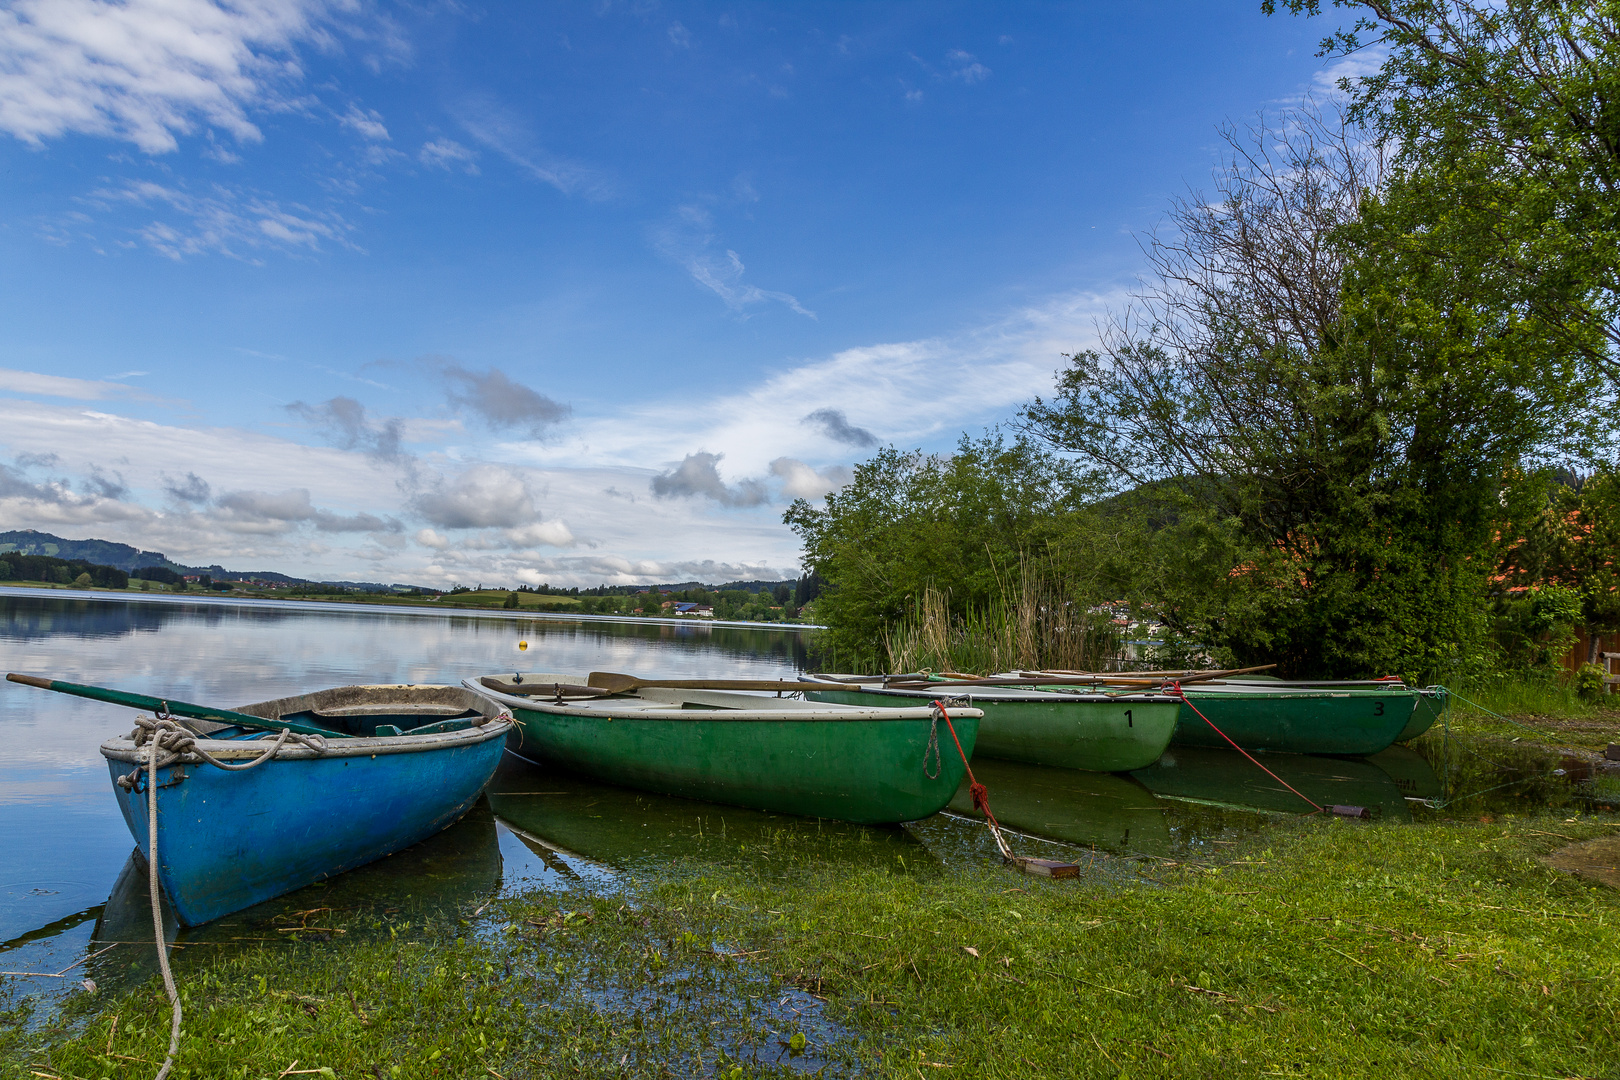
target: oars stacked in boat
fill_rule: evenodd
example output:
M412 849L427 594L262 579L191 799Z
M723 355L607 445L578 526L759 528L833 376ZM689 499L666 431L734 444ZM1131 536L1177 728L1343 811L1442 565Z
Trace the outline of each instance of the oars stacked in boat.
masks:
M98 701L198 720L259 730L286 730L296 734L317 735L327 738L345 738L344 733L313 725L279 719L268 719L230 710L159 698L118 690L12 673L7 673L7 681Z

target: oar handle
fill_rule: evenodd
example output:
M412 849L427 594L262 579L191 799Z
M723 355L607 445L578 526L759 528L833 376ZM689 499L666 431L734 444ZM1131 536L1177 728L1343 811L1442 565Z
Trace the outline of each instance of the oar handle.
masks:
M267 719L226 709L213 708L171 699L163 699L118 690L12 673L6 675L8 681L52 691L137 709L164 710L170 714L195 719L262 730L288 730L296 733L319 735L328 738L348 737L343 733L312 725L278 719Z

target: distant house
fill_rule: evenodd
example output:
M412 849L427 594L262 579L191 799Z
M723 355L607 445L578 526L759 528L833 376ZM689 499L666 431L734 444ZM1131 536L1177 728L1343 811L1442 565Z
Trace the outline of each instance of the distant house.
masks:
M712 606L688 602L679 602L672 605L676 615L689 615L701 617L713 617L714 612Z

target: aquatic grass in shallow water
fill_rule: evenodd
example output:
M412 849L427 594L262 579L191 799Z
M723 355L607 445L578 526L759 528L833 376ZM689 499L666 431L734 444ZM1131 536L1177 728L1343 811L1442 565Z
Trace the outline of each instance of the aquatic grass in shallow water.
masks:
M181 959L189 1013L181 1064L189 1076L277 1076L292 1060L345 1077L773 1075L820 1069L828 1076L1427 1076L1499 1071L1550 1076L1608 1076L1620 1069L1620 963L1611 947L1620 896L1543 867L1535 856L1567 843L1614 832L1615 817L1541 816L1410 826L1312 820L1283 823L1217 859L1148 859L1129 864L1143 873L1050 883L984 865L963 873L911 875L867 865L759 871L736 859L604 896L532 893L454 920L343 950L308 942L266 947L224 959ZM107 1001L81 997L70 1016L7 1047L12 1075L124 1076L129 1057L160 1058L167 1022L160 991L153 984Z

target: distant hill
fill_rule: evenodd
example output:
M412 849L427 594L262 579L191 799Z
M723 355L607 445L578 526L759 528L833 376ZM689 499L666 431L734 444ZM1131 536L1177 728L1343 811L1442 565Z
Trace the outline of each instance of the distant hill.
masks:
M270 571L230 571L217 564L199 567L176 563L159 552L141 550L130 545L97 539L72 540L33 530L0 531L0 552L15 552L26 555L43 555L72 560L79 559L95 564L109 566L128 572L155 566L181 574L206 574L213 577L299 584L309 580Z
M194 573L199 571L171 562L163 553L140 550L129 545L97 539L70 540L34 530L0 531L0 552L14 551L26 555L43 555L66 559L80 559L96 564L110 566L128 572L143 567L156 566L182 573Z
M0 553L12 551L27 555L45 555L65 559L77 559L130 572L147 567L158 567L184 575L208 575L217 580L251 580L295 585L304 584L336 585L368 592L400 592L415 588L428 592L442 591L432 587L347 581L314 581L271 571L230 571L220 565L190 566L171 561L163 553L141 550L129 545L97 539L71 540L31 529L0 532ZM675 592L697 589L758 592L771 590L780 585L794 586L794 579L783 581L739 581L716 585L693 581L652 586L614 586L603 589L581 589L579 593L592 595L633 593L648 589Z

